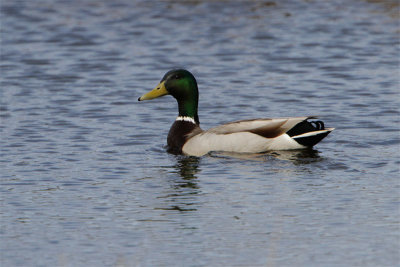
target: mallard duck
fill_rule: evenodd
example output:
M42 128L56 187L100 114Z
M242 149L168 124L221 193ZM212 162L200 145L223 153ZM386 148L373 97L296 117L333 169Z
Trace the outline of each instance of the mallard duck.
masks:
M172 153L189 155L194 156L201 156L213 151L218 151L244 153L258 153L273 150L283 150L302 149L312 147L329 134L335 128L325 128L323 121L307 121L310 119L315 119L317 117L295 117L267 119L267 118L237 121L217 126L205 131L201 129L198 114L198 86L195 78L189 71L182 69L176 69L166 73L159 84L154 89L138 98L138 101L148 100L167 95L172 95L178 102L179 115L171 127L167 139L168 151Z

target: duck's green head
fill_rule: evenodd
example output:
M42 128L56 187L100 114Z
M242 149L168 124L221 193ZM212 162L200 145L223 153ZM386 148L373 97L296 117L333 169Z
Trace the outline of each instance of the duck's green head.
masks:
M166 95L171 95L177 100L179 108L179 116L185 116L193 118L197 123L199 122L197 113L198 103L198 89L196 80L192 74L188 71L183 69L179 69L175 70L172 70L166 73L158 85L154 89L138 98L138 101L149 100Z

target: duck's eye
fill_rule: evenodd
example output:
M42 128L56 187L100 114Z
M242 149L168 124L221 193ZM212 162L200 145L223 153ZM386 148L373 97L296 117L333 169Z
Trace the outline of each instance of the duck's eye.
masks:
M181 77L179 74L175 74L174 77L174 79L180 79Z

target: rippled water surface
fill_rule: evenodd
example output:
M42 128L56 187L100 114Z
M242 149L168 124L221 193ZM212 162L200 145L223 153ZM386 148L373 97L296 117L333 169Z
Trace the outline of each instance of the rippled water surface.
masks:
M399 79L399 7L396 1L335 0L331 1L100 1L2 1L1 6L0 144L1 196L0 266L396 266L400 265L399 194ZM177 114L176 103L170 96L147 102L137 102L138 96L153 88L167 71L176 67L188 68L197 78L200 90L199 114L202 127L206 129L223 122L249 118L318 115L335 131L311 151L274 152L258 155L211 154L200 158L171 155L165 151L166 135Z

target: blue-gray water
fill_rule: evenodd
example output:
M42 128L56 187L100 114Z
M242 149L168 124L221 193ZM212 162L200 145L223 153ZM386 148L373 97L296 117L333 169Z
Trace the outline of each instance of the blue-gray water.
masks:
M21 1L1 0L1 123L0 266L395 266L400 264L399 189L399 7L396 1L333 0L329 1L145 1ZM223 122L249 118L320 115L327 127L337 128L312 151L277 152L258 155L213 154L198 158L171 155L165 151L166 135L177 114L176 102L168 96L153 101L137 102L138 97L154 87L166 72L175 67L184 67L193 72L199 82L200 94L199 113L202 127L206 129Z

